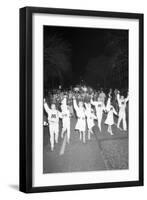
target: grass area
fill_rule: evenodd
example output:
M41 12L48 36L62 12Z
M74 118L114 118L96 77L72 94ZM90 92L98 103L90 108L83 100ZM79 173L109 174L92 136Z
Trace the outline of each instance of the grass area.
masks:
M105 162L109 170L120 169L128 169L128 139L118 139L114 140L109 140L101 141L100 147L101 146L102 153L104 157Z

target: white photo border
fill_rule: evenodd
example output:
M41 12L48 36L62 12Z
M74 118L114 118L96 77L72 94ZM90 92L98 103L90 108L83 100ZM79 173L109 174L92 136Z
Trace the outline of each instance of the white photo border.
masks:
M32 103L33 107L33 115L32 117L33 121L32 158L32 186L34 187L68 185L80 184L101 183L135 181L139 181L139 113L139 47L139 19L128 19L118 18L86 16L79 16L55 14L51 14L33 13L32 30L32 35L33 41L32 48L33 58L32 62L33 80L33 85L32 89L33 93ZM43 174L43 114L42 116L43 108L43 25L58 26L87 27L91 28L120 29L124 29L129 31L129 99L129 158L129 170L98 171L91 172L55 173Z

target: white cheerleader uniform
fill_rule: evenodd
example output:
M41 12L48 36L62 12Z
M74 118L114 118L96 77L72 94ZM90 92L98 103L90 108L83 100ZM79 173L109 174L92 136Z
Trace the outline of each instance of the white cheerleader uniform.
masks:
M74 98L73 102L74 108L76 112L77 118L78 118L75 128L75 130L79 130L81 132L85 132L86 130L86 120L85 109L86 108L82 107L81 108L77 106L76 100Z
M59 129L59 118L60 114L58 110L53 110L48 107L47 103L44 103L44 106L46 113L47 111L48 117L49 130L50 136L51 150L53 150L54 146L54 137L57 144L58 143Z
M91 99L91 103L94 107L95 106L97 119L98 121L98 125L101 132L101 125L103 114L104 109L105 111L105 106L103 102L101 101L92 101Z
M87 105L87 103L85 103L86 110L85 113L87 121L87 124L88 130L91 130L95 124L94 123L94 119L98 119L97 118L92 111L91 105L89 108Z
M66 107L62 110L61 114L62 122L62 135L66 130L67 132L67 139L69 142L70 136L70 112L68 108Z
M123 128L126 132L127 129L126 116L126 105L129 99L129 97L126 98L122 100L121 101L120 96L121 95L117 94L117 99L119 107L119 117L117 125L118 129L121 121L123 122Z
M114 123L114 116L112 115L116 114L117 116L117 113L112 105L110 105L108 109L107 107L107 113L108 111L107 117L105 121L105 124L109 125L113 125Z

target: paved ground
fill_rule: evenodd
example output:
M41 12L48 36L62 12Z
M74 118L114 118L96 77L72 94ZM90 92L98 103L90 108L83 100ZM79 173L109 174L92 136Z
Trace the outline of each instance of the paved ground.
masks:
M128 145L128 134L125 132L118 130L114 124L113 128L113 132L115 133L112 137L107 131L107 127L108 126L104 125L105 116L102 123L102 132L100 133L97 127L97 123L96 121L96 126L94 128L94 133L92 136L90 142L87 137L86 140L86 144L83 144L79 139L79 134L76 132L74 130L76 119L74 118L71 119L71 139L70 144L66 144L66 134L62 140L59 134L59 143L55 145L55 149L52 153L50 150L49 136L48 129L46 126L44 129L44 140L43 159L43 163L44 173L48 173L69 172L88 171L107 170L110 164L106 158L104 153L109 151L109 148L114 155L114 151L112 151L109 147L112 143L114 147L115 141L125 140L125 145ZM105 141L109 141L109 144L103 145L108 142Z

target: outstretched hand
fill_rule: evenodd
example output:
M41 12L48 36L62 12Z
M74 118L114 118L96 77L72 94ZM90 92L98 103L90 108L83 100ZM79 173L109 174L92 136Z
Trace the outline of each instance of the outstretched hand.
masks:
M108 97L111 98L112 98L111 94L109 92Z

